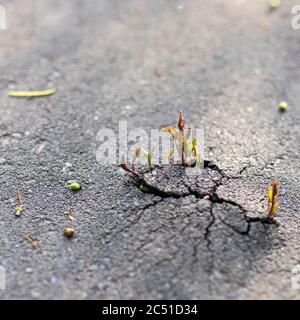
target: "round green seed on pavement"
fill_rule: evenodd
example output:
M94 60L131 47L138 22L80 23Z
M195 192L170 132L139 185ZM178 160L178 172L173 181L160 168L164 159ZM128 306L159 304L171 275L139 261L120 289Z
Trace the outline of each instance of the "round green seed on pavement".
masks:
M68 184L69 189L73 191L77 191L81 190L81 186L78 182L74 181L69 181Z
M285 102L280 102L278 105L278 107L281 112L285 112L287 110L288 106L289 105Z
M280 8L281 2L280 0L269 0L268 3L269 1L269 5L271 9L277 9L279 6Z

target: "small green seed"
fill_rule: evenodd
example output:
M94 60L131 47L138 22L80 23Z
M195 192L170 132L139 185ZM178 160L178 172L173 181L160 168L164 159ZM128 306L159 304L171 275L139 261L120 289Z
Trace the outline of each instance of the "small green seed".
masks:
M72 182L68 183L68 185L69 189L73 191L77 191L81 190L81 185L79 183L75 182Z
M69 228L65 228L64 231L64 235L69 238L73 237L75 233L75 229L68 227Z
M289 105L285 102L280 102L278 105L278 107L281 112L285 112L287 110L288 106Z
M139 190L145 193L148 193L150 191L148 187L142 184L140 185L139 186Z
M276 9L280 7L281 3L281 1L279 0L269 0L268 3L269 1L269 5L271 9Z
M15 215L17 216L21 216L22 212L23 212L23 208L22 207L18 207L16 208L15 209Z

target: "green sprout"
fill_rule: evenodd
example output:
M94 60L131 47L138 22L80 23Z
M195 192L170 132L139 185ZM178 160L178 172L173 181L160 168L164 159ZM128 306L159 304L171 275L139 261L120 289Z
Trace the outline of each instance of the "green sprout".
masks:
M196 162L196 166L198 167L200 166L201 158L199 150L197 147L197 140L195 139L193 139L191 145L190 144L191 152L193 155Z
M166 159L167 158L169 164L171 165L173 162L172 161L172 157L174 153L175 152L171 149L169 150L168 151L166 155Z
M135 172L136 172L135 165L136 161L140 158L141 152L141 148L139 147L135 149L133 160L131 166L132 170ZM124 161L124 158L123 159Z
M272 181L272 185L269 187L268 192L268 218L270 219L274 219L275 216L279 207L278 201L279 191L279 180L275 179Z
M152 166L152 163L153 151L149 152L147 152L143 150L142 149L144 156L145 154L145 156L147 160L147 163L150 170Z
M181 110L179 113L177 129L171 126L164 127L161 130L170 134L173 140L176 150L177 150L181 160L180 161L181 165L185 167L192 166L200 167L201 161L201 155L199 150L197 146L197 140L192 138L192 128L185 129L185 118ZM143 153L147 161L147 165L151 171L154 150L148 151L143 150L142 148L138 147L134 152L133 159L131 164L127 162L124 156L121 159L120 167L125 171L137 177L141 176L140 175L135 166L137 161ZM173 150L169 150L166 155L169 165L173 164L173 159L174 152Z
M183 114L180 110L179 115L178 127L179 131L179 142L180 148L181 162L184 167L185 165L185 138L184 133L185 119Z
M148 152L139 147L136 150L135 148L133 159L131 165L127 163L124 156L122 157L120 166L123 170L132 174L135 176L139 176L139 174L137 171L135 166L136 162L140 157L142 153L146 158L149 169L153 168L152 167L153 150L150 152Z
M131 168L129 164L127 164L127 163L124 156L123 155L121 159L121 163L120 165L122 169L126 172L130 173L137 177L139 177L139 173L137 172L135 168L134 163L131 165Z
M201 155L199 150L197 146L197 139L192 139L191 141L192 131L191 127L185 130L185 119L183 114L180 110L179 114L178 127L177 129L171 126L169 126L162 128L162 131L169 133L174 142L174 144L180 156L182 166L190 166L195 165L199 168L201 161ZM169 150L167 154L167 158L170 164L172 155L173 155L173 151Z

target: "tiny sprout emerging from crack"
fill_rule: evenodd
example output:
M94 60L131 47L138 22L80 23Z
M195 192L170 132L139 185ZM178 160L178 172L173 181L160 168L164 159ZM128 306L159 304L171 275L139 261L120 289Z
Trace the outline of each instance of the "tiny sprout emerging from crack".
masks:
M133 159L131 164L127 163L127 162L124 155L122 156L121 161L120 167L125 171L132 174L137 177L141 176L140 175L136 169L135 165L137 160L141 157L141 153L142 154L146 157L148 168L151 169L152 167L152 162L153 154L154 150L148 152L139 147L136 150L135 148Z
M268 192L268 218L272 220L273 220L276 215L279 206L278 202L279 190L279 180L275 179L272 181L272 185L269 187Z
M137 177L139 177L139 173L135 170L134 165L135 164L132 164L132 168L130 168L130 167L127 163L124 156L122 156L121 163L120 165L122 169L126 172L130 173Z
M141 148L139 147L135 149L134 153L134 157L132 163L132 165L131 166L133 171L136 171L135 166L135 164L136 160L140 158L141 154Z
M199 149L197 147L197 140L195 139L193 139L191 144L190 146L191 150L189 154L193 154L193 155L195 159L197 168L199 166L200 166L201 157L200 154Z
M192 135L192 128L188 128L185 134L185 127L186 121L183 113L180 110L179 114L178 125L178 129L171 126L167 126L161 129L162 131L170 134L173 140L181 159L181 165L187 167L185 166L190 166L195 165L199 168L201 161L201 157L200 152L197 146L197 140L193 138L191 142L190 140ZM167 154L167 158L170 164L172 162L171 158L173 154L173 152L171 149Z
M178 128L180 131L183 131L185 126L185 121L186 123L185 118L183 114L181 110L179 113Z
M166 155L166 157L168 161L168 162L171 166L173 164L172 157L174 153L174 152L172 149L168 151Z
M192 128L185 129L186 120L182 111L179 112L177 128L171 126L167 126L161 129L161 131L166 132L170 134L181 160L180 161L181 165L185 167L192 166L200 167L201 161L201 155L199 150L197 146L197 141L195 138L191 140L192 132ZM141 176L140 175L135 166L136 162L141 156L142 153L146 158L149 169L153 168L152 167L152 162L154 150L148 151L143 150L139 147L134 151L133 160L131 164L127 162L124 155L122 156L120 166L123 170L137 177ZM166 155L169 165L173 164L173 159L174 152L173 150L169 150Z
M152 164L153 150L149 152L147 152L143 150L143 154L144 154L147 160L147 163L150 170L152 168Z
M185 165L185 139L184 135L185 119L183 114L180 110L179 115L178 126L179 132L180 150L181 159L181 163L184 167Z

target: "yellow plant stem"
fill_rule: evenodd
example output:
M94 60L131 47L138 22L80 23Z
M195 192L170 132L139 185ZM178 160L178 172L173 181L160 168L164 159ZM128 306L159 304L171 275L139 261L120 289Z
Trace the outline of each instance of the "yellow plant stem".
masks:
M40 91L10 91L8 94L8 96L13 97L37 97L48 96L53 94L57 91L56 90L55 88L51 88L49 89L48 89Z

